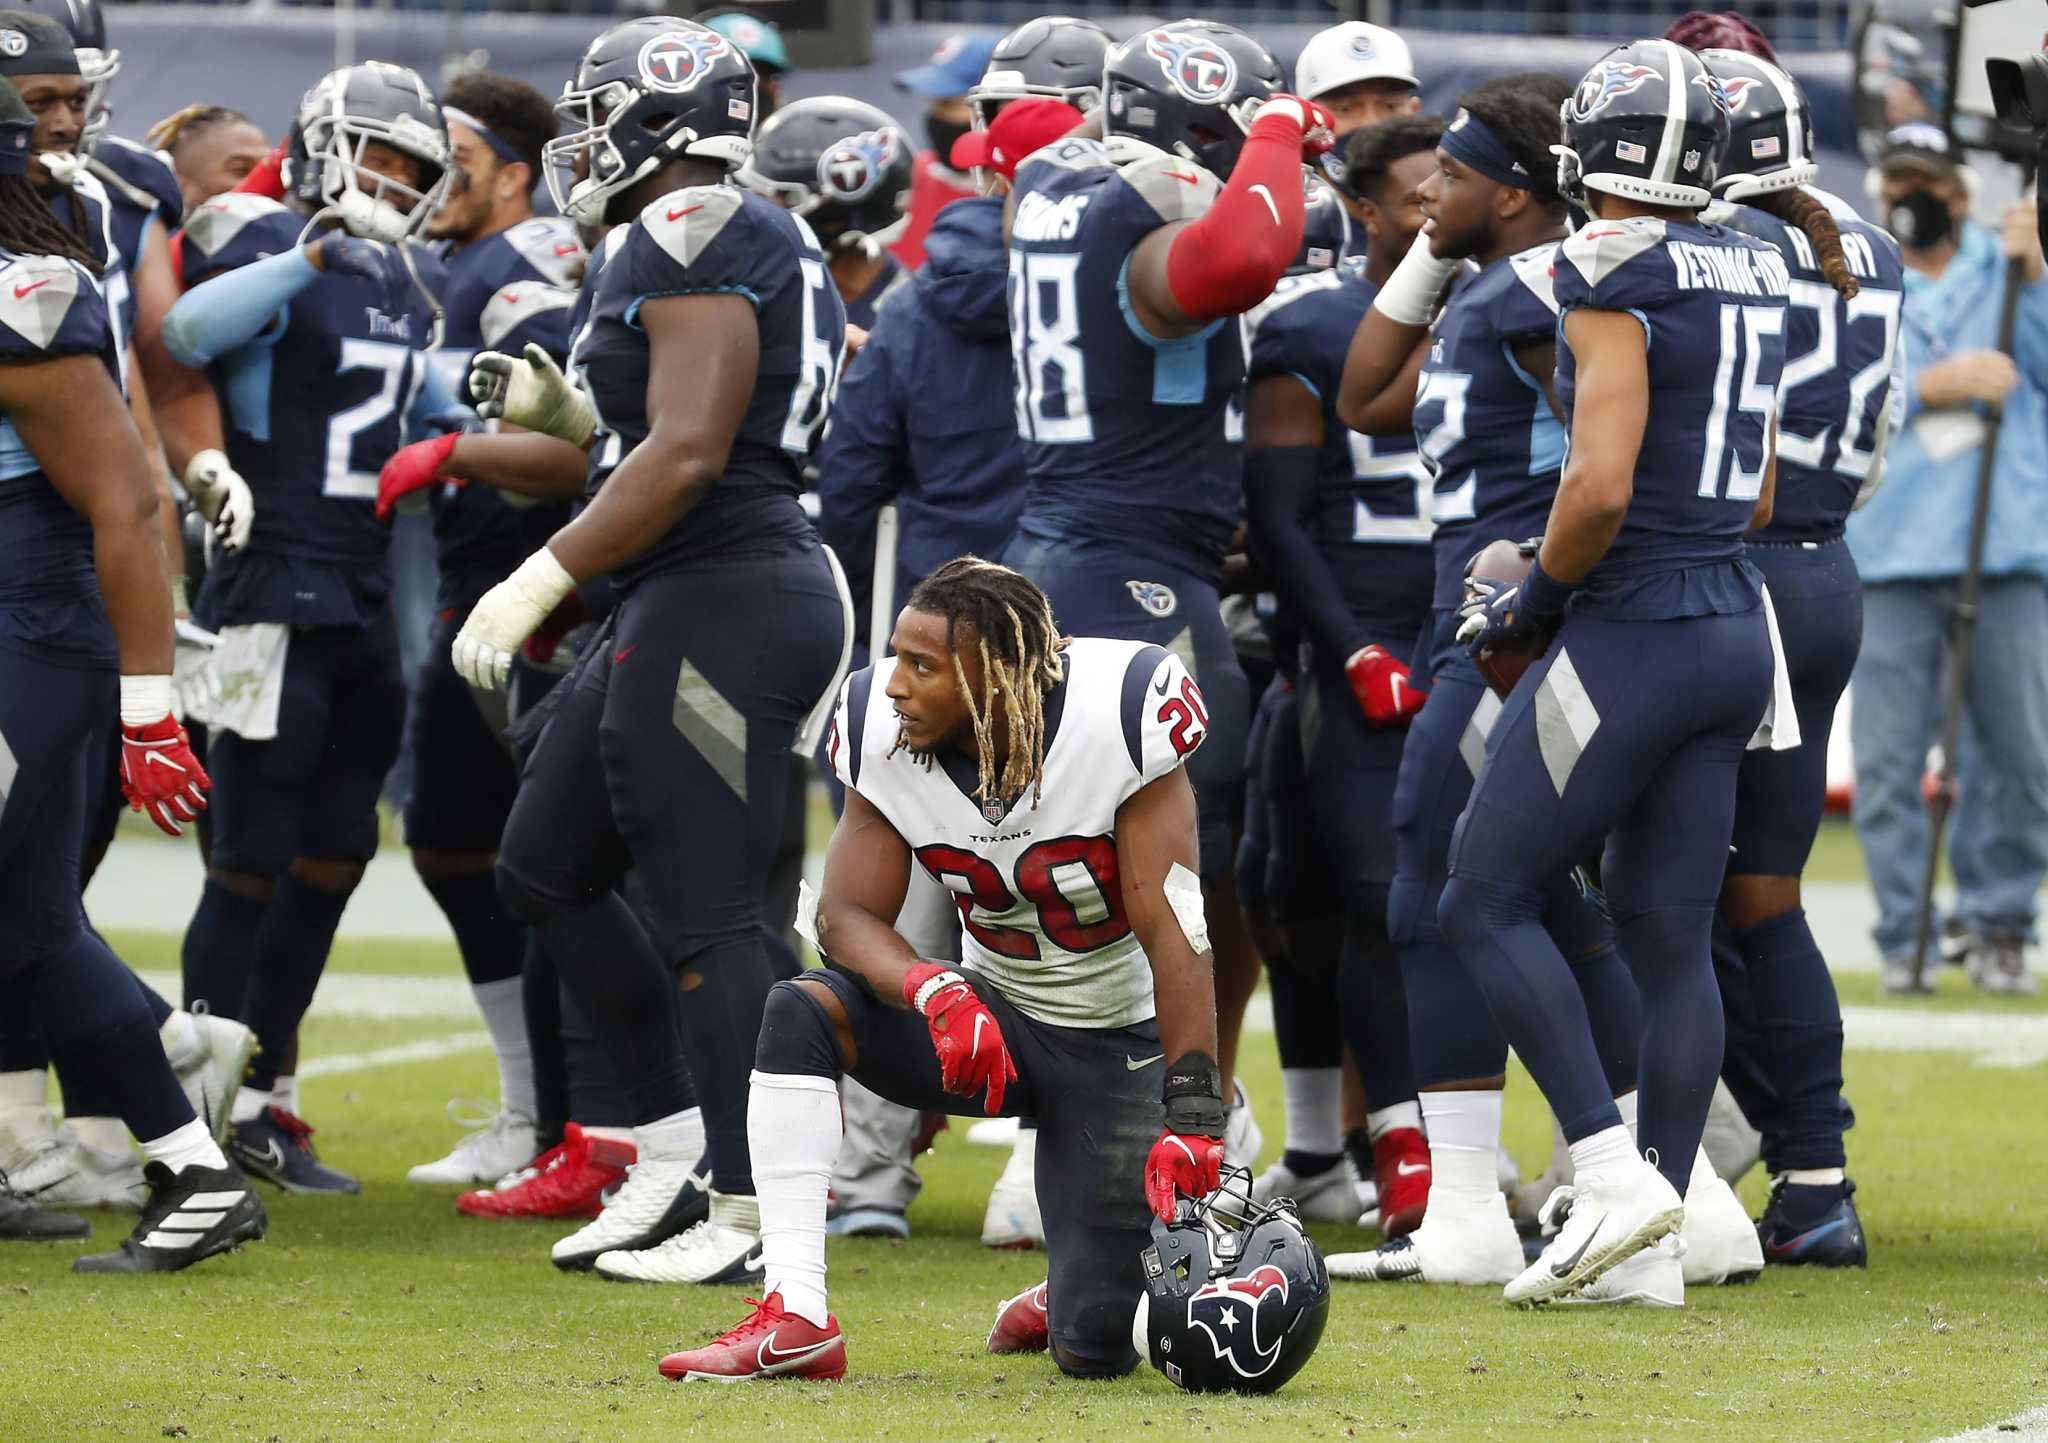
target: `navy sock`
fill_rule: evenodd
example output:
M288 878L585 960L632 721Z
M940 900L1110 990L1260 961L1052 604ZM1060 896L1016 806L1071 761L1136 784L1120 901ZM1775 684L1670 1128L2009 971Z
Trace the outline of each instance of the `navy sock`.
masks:
M273 1087L292 1049L299 1024L310 1006L326 964L336 929L348 902L349 893L325 891L289 874L280 878L252 952L252 976L244 1019L256 1034L259 1049L247 1085L263 1091Z
M568 1116L586 1126L626 1128L633 1126L634 1108L616 1068L598 1042L594 1031L564 986L560 996L561 1036L569 1102ZM692 1100L684 1106L694 1105L695 1093L686 1076L684 1093Z
M543 1150L561 1139L565 1123L572 1118L568 1074L563 1042L563 1022L559 976L537 938L527 929L522 971L522 1005L531 1047L536 1097L535 1128Z
M1412 1063L1417 1088L1438 1087L1448 1083L1490 1078L1505 1073L1508 1045L1481 992L1453 949L1434 935L1427 940L1408 943L1400 948L1400 964L1406 998Z
M1717 983L1723 1002L1725 1040L1722 1077L1746 1118L1763 1134L1766 1156L1776 1156L1782 1140L1782 1123L1771 1061L1758 1016L1756 997L1747 963L1734 931L1717 915L1711 943Z
M1642 995L1610 937L1588 952L1567 959L1580 990L1610 1094L1619 1096L1637 1088L1642 1038Z
M1638 1144L1682 1196L1685 1192L1722 1061L1723 1031L1720 996L1710 960L1712 907L1672 907L1617 918L1617 943L1635 976L1643 1004L1638 1095Z
M1368 1109L1377 1110L1416 1099L1417 1090L1410 1052L1408 1012L1398 950L1388 941L1386 922L1387 887L1360 883L1347 891L1344 946L1336 985L1346 1037L1357 1065Z
M1288 955L1270 955L1266 958L1276 1045L1283 1069L1314 1069L1340 1066L1344 1044L1342 1022L1337 1005L1334 972L1302 968Z
M468 980L474 985L494 983L520 975L524 959L527 930L501 903L492 871L486 870L466 875L421 880L445 914L456 939Z
M1342 1161L1343 1153L1327 1154L1299 1151L1290 1148L1283 1151L1282 1162L1297 1178L1304 1179L1319 1176Z
M1444 890L1438 923L1483 994L1506 1039L1535 1079L1570 1143L1620 1124L1578 982L1538 916L1543 898L1532 890L1453 875Z
M119 1095L109 1087L106 1073L100 1068L81 1069L67 1062L55 1067L62 1094L64 1111L67 1117L117 1116L121 1101ZM124 965L123 970L143 1005L148 1011L153 1025L160 1029L173 1010L171 1005ZM89 927L93 936L105 946L104 939Z
M694 1079L702 1100L709 1161L715 1185L721 1192L751 1195L754 1191L746 1123L751 1072L768 993L776 980L763 942L757 937L718 944L693 957L683 973L686 985L693 977L698 985L684 988L679 1014L689 1044Z
M38 1021L62 1076L93 1079L92 1111L80 1115L117 1115L139 1140L157 1139L193 1120L194 1115L171 1070L154 1020L139 983L96 934L82 928L71 947L20 973L24 998Z
M1766 1161L1773 1172L1844 1166L1842 1087L1843 1032L1839 1002L1832 981L1803 911L1796 909L1734 935L1749 976L1763 1048L1777 1092L1777 1124L1767 1136Z
M237 894L209 877L182 944L183 1001L188 1008L202 1001L216 1014L241 1020L245 1014L255 939L269 908L269 901Z

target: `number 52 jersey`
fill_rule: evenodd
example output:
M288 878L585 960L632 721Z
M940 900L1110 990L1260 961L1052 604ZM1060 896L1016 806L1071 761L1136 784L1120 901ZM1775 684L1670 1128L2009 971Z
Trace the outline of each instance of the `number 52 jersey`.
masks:
M1078 637L1068 645L1064 679L1045 699L1046 735L1042 790L1004 802L977 800L975 759L951 749L928 759L897 746L898 726L886 689L896 659L887 658L849 677L840 693L827 755L838 778L882 813L908 844L922 869L953 892L963 919L963 960L1028 1016L1050 1025L1077 1028L1123 1028L1155 1015L1150 965L1125 915L1115 835L1117 809L1140 788L1180 767L1206 736L1207 712L1200 692L1177 656L1154 644Z

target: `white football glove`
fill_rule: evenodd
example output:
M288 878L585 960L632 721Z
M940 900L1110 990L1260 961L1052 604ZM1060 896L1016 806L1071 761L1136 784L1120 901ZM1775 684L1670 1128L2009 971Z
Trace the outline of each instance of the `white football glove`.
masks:
M531 342L524 349L524 359L493 351L480 352L472 359L467 388L479 415L487 419L500 419L520 427L558 437L586 449L598 425L592 401L569 380L543 347Z
M246 482L230 465L225 455L217 449L208 449L194 456L186 468L183 484L222 545L232 554L241 551L249 541L255 510L252 492Z
M493 691L504 684L513 658L536 629L576 585L573 579L544 545L509 576L484 594L471 612L451 646L455 671L473 686Z

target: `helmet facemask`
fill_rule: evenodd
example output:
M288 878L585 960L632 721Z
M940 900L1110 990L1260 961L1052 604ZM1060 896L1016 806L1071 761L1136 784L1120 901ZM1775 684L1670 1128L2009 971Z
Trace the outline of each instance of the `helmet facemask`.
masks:
M390 121L347 115L322 114L302 123L301 140L310 174L304 182L295 182L295 190L310 190L323 208L335 212L350 233L392 244L419 235L446 193L452 175L445 133L406 113ZM363 163L368 145L378 142L419 161L422 183L417 186L383 175Z
M688 126L676 130L632 166L614 136L616 126L636 123L633 116L655 97L616 79L594 89L567 85L554 110L567 124L566 132L543 145L543 167L550 196L559 210L577 223L591 228L605 224L611 201L674 159L686 155L719 162L729 171L744 166L753 149L749 137L734 135L701 136ZM669 114L650 104L642 123L652 130Z
M83 150L89 151L105 133L110 125L112 112L108 98L111 84L121 69L120 52L116 49L79 48L75 51L79 64L81 77L88 86L87 114L81 144Z

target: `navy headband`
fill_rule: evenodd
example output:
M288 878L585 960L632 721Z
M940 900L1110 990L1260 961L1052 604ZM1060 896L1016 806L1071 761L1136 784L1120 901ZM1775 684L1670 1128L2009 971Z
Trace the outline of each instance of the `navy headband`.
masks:
M1532 178L1498 137L1483 121L1461 108L1442 136L1439 145L1443 151L1469 168L1501 184L1527 190L1533 190Z
M472 130L504 163L523 163L525 159L491 130L487 124L473 114L452 106L443 106L443 115L445 120L462 124Z

